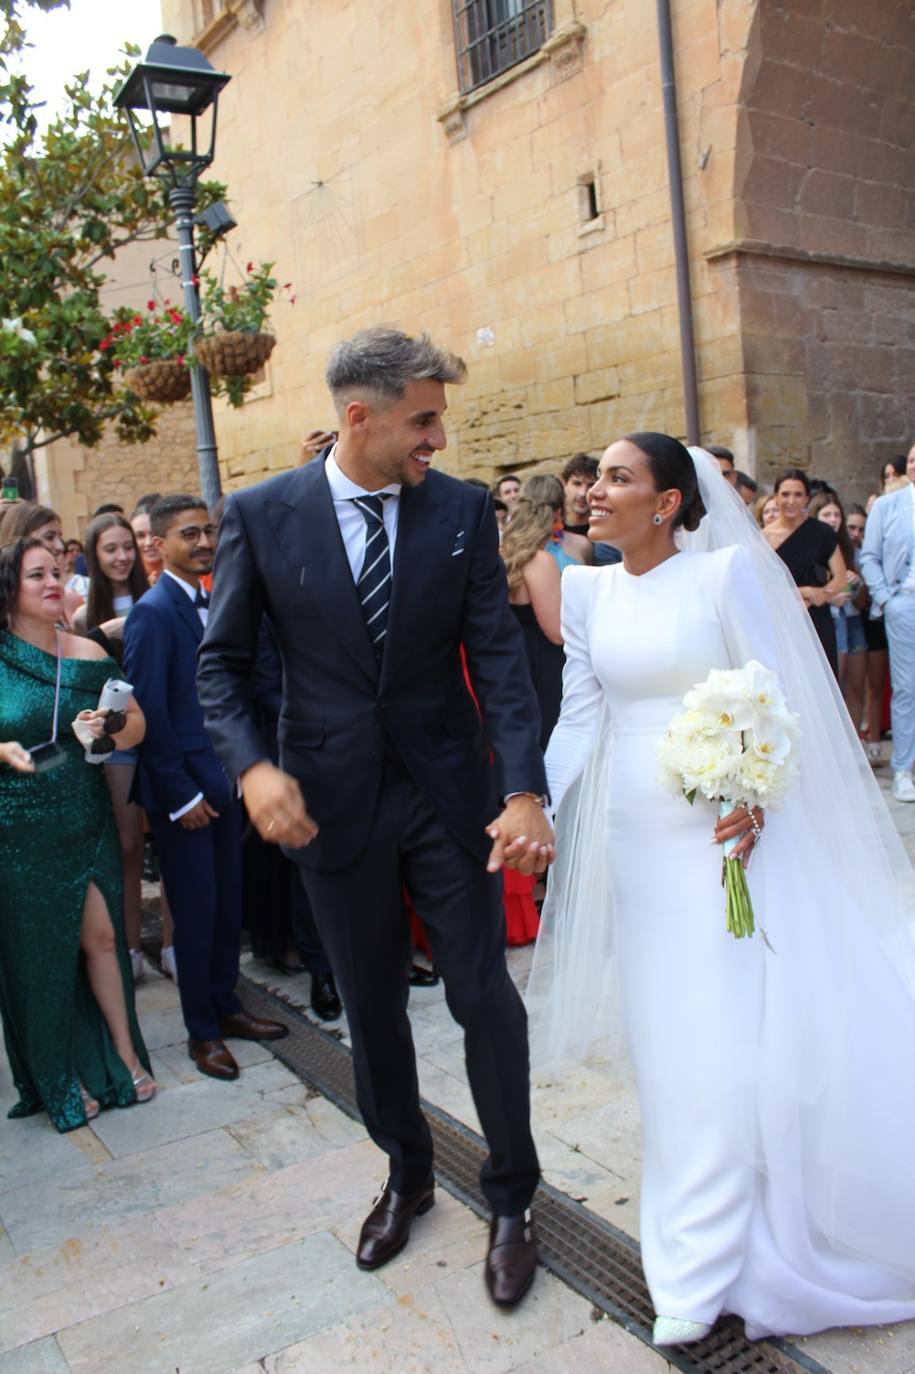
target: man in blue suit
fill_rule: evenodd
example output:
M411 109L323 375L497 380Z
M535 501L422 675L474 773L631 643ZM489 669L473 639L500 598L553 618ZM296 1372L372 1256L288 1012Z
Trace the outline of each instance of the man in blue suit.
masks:
M139 756L138 799L149 815L175 923L174 944L182 1009L189 1036L189 1055L203 1074L222 1079L236 1079L239 1068L223 1039L279 1039L287 1030L279 1023L257 1020L243 1011L234 991L239 969L241 830L240 807L207 735L196 689L196 658L209 609L199 578L211 570L216 534L205 504L194 496L178 495L163 498L150 513L151 531L163 555L164 573L133 609L124 628L124 667L147 719L147 738Z
M861 558L861 570L870 591L872 603L871 615L883 615L886 625L892 687L893 797L900 802L915 802L915 785L911 771L915 762L915 558L915 448L914 444L908 453L907 470L910 485L878 498L867 520Z

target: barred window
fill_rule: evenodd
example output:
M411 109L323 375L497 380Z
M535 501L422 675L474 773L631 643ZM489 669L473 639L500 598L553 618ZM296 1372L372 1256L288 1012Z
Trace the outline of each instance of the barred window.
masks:
M509 69L539 50L552 28L552 0L452 0L453 5L460 90L467 92Z

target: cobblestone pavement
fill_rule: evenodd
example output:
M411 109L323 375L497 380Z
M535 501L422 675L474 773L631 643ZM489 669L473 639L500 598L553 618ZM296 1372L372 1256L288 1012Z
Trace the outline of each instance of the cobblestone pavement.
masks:
M305 1087L262 1046L234 1043L243 1074L235 1084L203 1079L188 1061L176 989L151 969L138 989L138 1008L161 1091L150 1105L104 1114L84 1129L59 1137L43 1116L12 1122L4 1118L13 1097L6 1061L0 1058L0 1374L300 1374L334 1374L351 1369L376 1374L664 1374L668 1362L622 1329L596 1316L589 1304L545 1271L518 1312L499 1314L486 1299L481 1276L486 1226L441 1189L433 1213L416 1223L408 1250L376 1274L361 1274L352 1263L358 1228L384 1174L384 1161L359 1125ZM629 1090L596 1058L559 1082L538 1082L534 1090L535 1131L546 1179L632 1235L638 1234L639 1113ZM459 1032L447 1013L441 988L412 990L411 1007L423 1095L475 1129L479 1129L464 1075ZM915 1328L902 1327L828 1333L802 1342L800 1348L837 1374L915 1374ZM253 960L245 971L301 1004L307 1003L308 978L282 978ZM915 857L915 808L889 802L910 853ZM523 985L530 962L529 949L509 952L512 975Z

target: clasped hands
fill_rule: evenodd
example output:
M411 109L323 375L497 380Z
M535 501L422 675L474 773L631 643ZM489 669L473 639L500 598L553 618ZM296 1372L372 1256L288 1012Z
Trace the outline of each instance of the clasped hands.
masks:
M542 874L555 857L553 830L541 804L530 795L518 794L508 799L502 812L487 828L486 833L494 841L486 870L493 873L504 867L513 868L523 874Z

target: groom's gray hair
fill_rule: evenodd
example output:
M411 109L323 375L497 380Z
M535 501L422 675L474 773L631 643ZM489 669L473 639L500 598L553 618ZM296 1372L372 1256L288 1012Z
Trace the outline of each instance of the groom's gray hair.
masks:
M427 379L449 384L462 383L467 376L467 366L461 358L436 346L426 334L411 336L397 329L381 326L366 329L336 345L327 364L325 378L338 412L361 392L369 392L389 402L402 398L410 381Z

